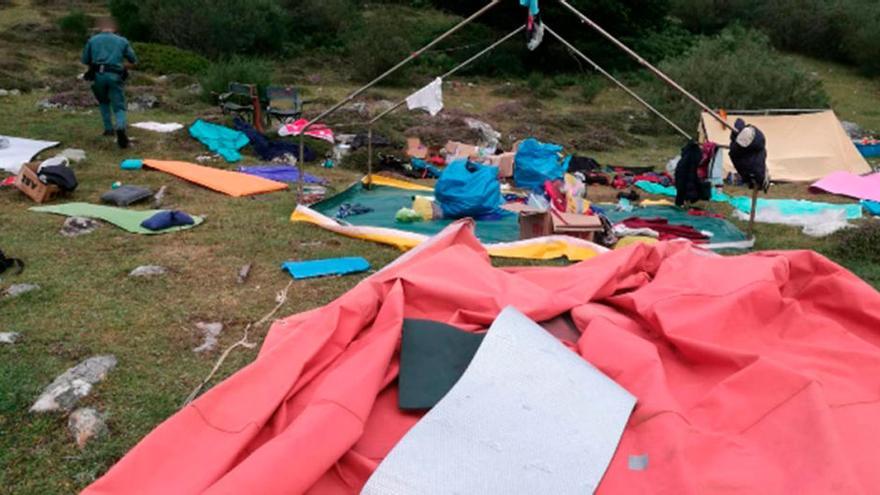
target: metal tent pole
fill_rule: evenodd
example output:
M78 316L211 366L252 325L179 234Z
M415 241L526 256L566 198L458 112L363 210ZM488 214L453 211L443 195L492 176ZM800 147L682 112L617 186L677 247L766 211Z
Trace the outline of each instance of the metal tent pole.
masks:
M522 25L507 35L488 46L479 52L439 77L441 79L446 79L474 62L524 30L526 26ZM371 133L374 124L399 108L405 104L407 100L403 99L397 103L379 114L367 123ZM373 153L372 148L372 142L370 141L369 149L368 166L369 173L372 174Z
M433 47L475 20L501 2L501 0L492 0L492 1L470 16L417 51L411 54L396 65L364 86L358 89L339 102L323 112L313 119L311 119L301 131L300 148L300 160L303 161L304 155L304 139L303 137L308 129L321 120L334 113L367 90L374 86L412 61ZM298 183L298 201L302 200L303 186L303 174L301 172ZM301 162L300 167L304 165Z
M565 0L558 0L562 5L571 11L585 23L591 27L613 43L667 84L684 95L708 113L726 128L732 131L735 129L717 113L671 78L605 30L571 5Z
M634 99L676 130L676 131L689 140L693 140L692 136L650 104L628 87L600 66L553 30L545 23L544 28L548 32L575 54L592 66L597 71L610 80Z

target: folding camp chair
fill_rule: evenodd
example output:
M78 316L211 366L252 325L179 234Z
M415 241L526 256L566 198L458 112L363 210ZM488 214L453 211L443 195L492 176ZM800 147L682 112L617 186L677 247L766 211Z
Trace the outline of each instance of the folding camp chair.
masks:
M261 128L259 116L260 99L255 85L232 82L228 87L228 91L218 96L220 108L224 115L232 115L237 116L252 123L257 129Z
M272 119L278 120L281 124L301 118L302 114L304 101L302 100L298 89L291 87L270 86L266 90L266 96L268 101L265 113L267 126L271 126Z

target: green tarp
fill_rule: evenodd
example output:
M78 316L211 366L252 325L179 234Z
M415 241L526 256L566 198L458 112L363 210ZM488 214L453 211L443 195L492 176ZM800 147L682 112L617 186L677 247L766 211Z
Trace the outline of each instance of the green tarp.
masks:
M101 220L112 224L131 233L147 235L161 234L189 229L203 223L203 217L191 216L196 224L186 226L174 227L160 231L153 231L141 227L140 223L163 210L135 210L85 203L68 203L59 205L54 205L30 208L31 211L63 215L68 217L77 216Z
M396 212L404 207L411 208L413 196L433 196L430 192L411 191L392 187L375 185L368 191L362 183L358 183L341 193L315 204L311 208L331 218L335 218L339 207L346 203L363 205L372 208L373 212L344 218L343 221L353 225L392 228L428 235L437 234L454 220L441 220L411 223L398 223L395 219ZM519 240L519 227L517 215L512 214L505 215L499 220L485 220L477 222L476 234L482 242L487 244Z
M671 224L686 225L691 226L697 230L711 232L713 235L709 242L715 244L746 241L747 236L732 223L724 219L689 215L686 210L671 206L653 206L651 207L638 207L629 212L617 211L610 207L606 210L608 218L615 223L619 223L631 217L646 218L666 218Z

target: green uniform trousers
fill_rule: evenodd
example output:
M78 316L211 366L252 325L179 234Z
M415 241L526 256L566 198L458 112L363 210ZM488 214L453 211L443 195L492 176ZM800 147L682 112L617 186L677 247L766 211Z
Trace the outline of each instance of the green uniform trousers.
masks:
M100 73L95 75L95 80L92 85L92 90L99 104L104 128L105 131L120 130L125 130L127 124L126 109L126 100L124 90L124 83L122 79L119 75L111 73ZM112 118L115 114L116 125L114 129Z

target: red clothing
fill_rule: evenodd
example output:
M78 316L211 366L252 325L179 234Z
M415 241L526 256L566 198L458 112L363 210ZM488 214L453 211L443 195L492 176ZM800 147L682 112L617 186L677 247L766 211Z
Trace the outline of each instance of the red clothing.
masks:
M511 304L537 322L569 314L577 329L576 353L635 395L639 401L597 494L781 494L873 493L880 484L880 429L875 427L880 413L880 294L857 277L818 254L805 251L769 252L733 257L716 256L681 242L636 245L567 267L495 268L472 232L471 222L457 222L438 236L367 279L329 305L275 322L257 359L158 426L107 473L84 491L88 494L356 494L389 451L420 417L397 408L398 353L403 317L438 320L469 331L487 328L503 308ZM648 456L649 468L637 472L628 468L629 456Z
M700 242L705 242L709 240L709 237L690 226L686 225L681 225L669 224L668 220L663 218L653 218L653 219L633 217L622 221L625 226L633 229L640 228L648 228L657 232L660 234L660 240L670 240L680 238Z

